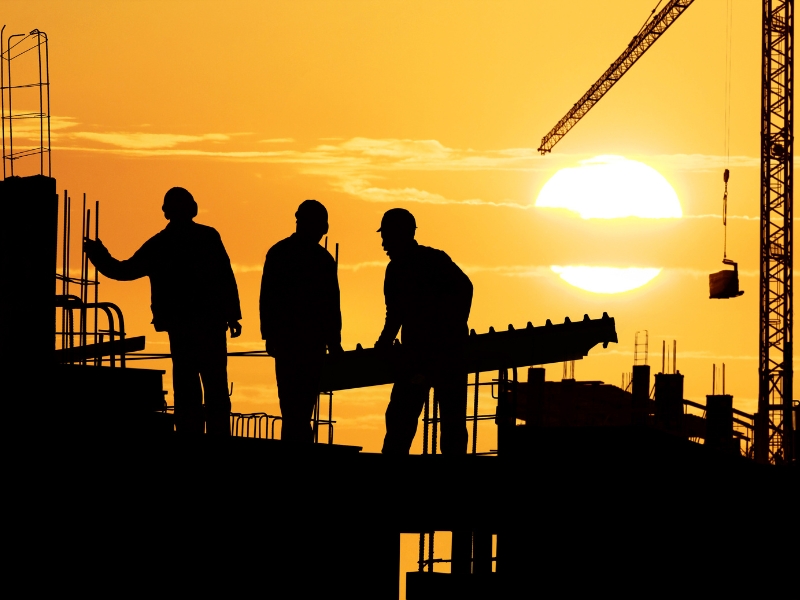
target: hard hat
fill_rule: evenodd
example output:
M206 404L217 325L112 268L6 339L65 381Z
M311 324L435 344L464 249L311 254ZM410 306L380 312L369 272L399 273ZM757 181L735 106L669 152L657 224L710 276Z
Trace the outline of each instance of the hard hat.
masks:
M377 232L390 230L395 231L408 231L412 232L417 228L414 216L408 210L400 208L394 208L385 212L381 221L381 225Z
M183 187L173 187L165 193L162 209L165 213L169 213L174 217L194 218L198 212L198 206L191 193Z
M299 220L300 219L327 223L328 219L328 212L324 205L318 201L313 199L309 199L302 202L299 206L294 216Z

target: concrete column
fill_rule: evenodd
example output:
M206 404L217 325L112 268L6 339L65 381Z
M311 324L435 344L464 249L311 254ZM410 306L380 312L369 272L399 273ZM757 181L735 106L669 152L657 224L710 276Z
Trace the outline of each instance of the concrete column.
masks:
M683 398L684 376L678 372L673 374L660 373L655 375L655 423L656 427L674 435L683 435Z
M635 365L633 368L632 383L631 387L632 395L631 425L642 426L647 424L650 384L650 365Z
M545 368L529 368L528 371L526 407L526 424L530 426L543 426L544 408Z
M706 406L706 430L705 445L726 453L730 452L734 449L733 444L733 418L732 395L708 395Z

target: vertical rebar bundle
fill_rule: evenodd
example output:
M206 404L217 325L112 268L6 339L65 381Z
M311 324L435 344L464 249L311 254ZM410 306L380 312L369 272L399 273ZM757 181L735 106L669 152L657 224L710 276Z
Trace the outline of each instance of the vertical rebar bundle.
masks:
M4 26L0 31L0 128L2 132L2 147L3 177L19 175L15 171L15 162L26 157L39 156L39 175L51 176L50 93L48 39L45 33L36 29L27 34L13 34L4 40ZM29 119L38 120L39 124L38 146L18 146L15 151L14 136L14 122ZM13 66L24 67L20 63L23 56L28 61L35 58L36 62L26 74L23 70L21 81L15 78ZM15 110L14 106L19 105L19 94L33 92L36 96L33 101L38 103L38 108L25 105L33 102L25 96L21 99L23 107ZM28 78L32 67L36 75Z

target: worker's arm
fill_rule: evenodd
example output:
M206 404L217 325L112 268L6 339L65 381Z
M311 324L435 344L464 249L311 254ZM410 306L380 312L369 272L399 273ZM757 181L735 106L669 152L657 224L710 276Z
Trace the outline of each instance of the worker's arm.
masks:
M149 250L148 245L150 241L146 242L130 259L121 261L113 258L100 240L93 240L84 238L84 249L89 259L102 275L114 280L127 281L135 280L148 275L149 259L148 261Z
M275 331L274 322L276 313L275 284L275 260L273 256L273 250L269 251L266 256L262 275L259 300L260 322L260 327L262 339L265 340L265 346L268 353L274 356Z
M242 317L237 283L232 268L230 259L225 249L219 234L215 231L218 246L215 254L219 263L219 274L221 279L220 284L222 288L222 296L226 322L231 332L231 338L237 338L241 333L242 328L239 322Z
M402 325L402 311L401 309L402 301L400 297L400 283L396 267L391 262L387 267L384 284L384 291L386 307L386 315L384 327L375 346L377 348L383 348L390 347L396 338Z
M326 344L328 349L331 354L338 354L342 352L341 337L342 321L340 303L340 293L336 263L330 260L326 268L326 272L324 296L326 316L325 322L326 324Z
M473 294L473 285L467 275L453 262L451 262L451 280L455 297L457 314L460 320L467 321L470 313Z

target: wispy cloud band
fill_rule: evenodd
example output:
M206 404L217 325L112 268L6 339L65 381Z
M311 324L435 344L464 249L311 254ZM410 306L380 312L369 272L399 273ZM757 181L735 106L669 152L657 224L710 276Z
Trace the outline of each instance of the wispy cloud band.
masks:
M74 118L54 116L50 119L53 138L59 150L112 153L134 156L159 158L180 157L292 165L302 174L326 177L334 189L368 202L482 206L529 209L532 203L508 199L454 198L413 186L393 187L376 185L376 181L402 172L470 172L493 171L553 173L560 166L566 166L592 157L585 154L553 154L543 158L534 147L480 150L448 147L437 140L422 140L393 138L379 139L356 137L348 139L327 138L320 144L303 148L246 149L229 147L234 137L248 135L239 133L209 133L191 134L144 131L92 131L82 127ZM759 157L692 154L630 156L635 159L661 168L679 171L709 172L727 168L759 168ZM38 137L38 122L15 127L15 135L33 140ZM259 139L255 144L298 144L292 137ZM719 218L719 215L686 215L689 219ZM756 216L735 216L731 219L758 220ZM89 146L73 142L90 142Z

